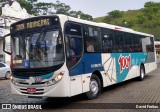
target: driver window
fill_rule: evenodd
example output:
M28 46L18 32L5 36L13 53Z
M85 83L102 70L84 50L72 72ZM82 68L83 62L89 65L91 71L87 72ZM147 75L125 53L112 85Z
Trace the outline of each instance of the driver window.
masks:
M12 59L16 60L20 60L26 57L24 55L23 47L20 47L20 46L19 42L20 44L20 40L22 44L22 39L21 41L19 37L15 37L13 40L13 46L15 49L13 53L14 54L14 58Z
M81 57L82 53L82 37L81 26L77 24L72 23L68 23L65 28L65 34L66 48L67 64L67 66L69 69L73 67L73 66L77 64Z

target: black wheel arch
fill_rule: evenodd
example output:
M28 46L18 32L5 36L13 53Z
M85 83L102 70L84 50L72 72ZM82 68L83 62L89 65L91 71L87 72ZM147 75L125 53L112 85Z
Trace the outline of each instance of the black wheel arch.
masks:
M96 70L92 73L93 76L93 74L97 76L98 76L99 80L100 78L101 86L101 90L103 87L103 82L102 73L101 75L100 71Z
M144 63L141 63L140 68L143 67L144 71L144 73L146 73Z

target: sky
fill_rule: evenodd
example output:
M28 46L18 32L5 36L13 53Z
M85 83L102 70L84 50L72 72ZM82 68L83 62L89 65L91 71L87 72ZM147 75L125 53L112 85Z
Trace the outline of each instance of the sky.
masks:
M143 8L145 3L149 1L158 2L160 2L160 0L59 0L59 1L68 5L70 5L71 9L75 11L79 11L79 10L83 12L84 13L88 14L95 18L95 17L99 17L104 16L109 12L115 10L125 11L130 10L139 9ZM51 2L55 3L56 0L38 0L38 2Z

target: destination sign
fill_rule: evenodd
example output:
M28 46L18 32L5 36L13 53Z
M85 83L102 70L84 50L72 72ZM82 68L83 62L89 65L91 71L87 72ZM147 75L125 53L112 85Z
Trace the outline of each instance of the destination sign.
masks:
M17 31L20 30L22 30L30 28L40 27L50 25L50 19L39 19L41 20L37 20L24 23L20 24L17 24L15 28Z

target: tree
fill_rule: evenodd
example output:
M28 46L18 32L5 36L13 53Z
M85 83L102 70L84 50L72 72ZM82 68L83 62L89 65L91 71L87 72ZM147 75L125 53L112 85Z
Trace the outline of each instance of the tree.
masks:
M56 1L56 3L48 3L40 2L36 4L35 5L36 12L40 14L51 14L55 13L58 14L62 14L69 15L69 12L71 8L69 7L71 6L64 4L66 3L61 3L60 1Z
M110 17L111 16L113 18L118 18L122 17L124 12L123 11L115 10L113 11L112 11L108 13Z
M146 20L146 16L142 15L138 15L137 18L137 23L143 24Z
M54 14L64 14L69 16L76 17L76 18L79 17L82 19L89 20L93 20L92 16L88 14L86 14L81 11L71 11L71 7L70 6L65 4L66 3L61 3L61 2L57 0L56 3L50 3L42 2L34 3L38 1L39 0L16 0L20 3L21 7L22 7L26 9L28 13L38 15ZM10 3L8 2L12 0L0 0L0 3L8 1L6 2L8 3ZM1 8L0 11L1 13Z
M34 5L34 10L36 13L36 14L40 15L44 15L52 13L56 13L51 9L54 9L54 4L52 3L48 3L40 2Z
M154 18L155 14L159 13L160 11L160 2L156 3L157 2L147 2L146 4L145 2L144 9L144 14L149 18L147 19L152 20Z
M32 4L25 0L18 0L18 1L21 6L22 7L26 9L28 13L32 14L33 13L32 11L33 7Z
M26 0L29 1L31 3L37 2L39 0Z
M56 14L62 14L69 15L69 12L71 8L69 7L71 6L64 4L66 3L61 3L60 1L56 1L56 4L54 4L54 7L56 11Z
M70 11L69 14L70 16L82 19L92 21L93 19L91 15L85 14L81 11Z

